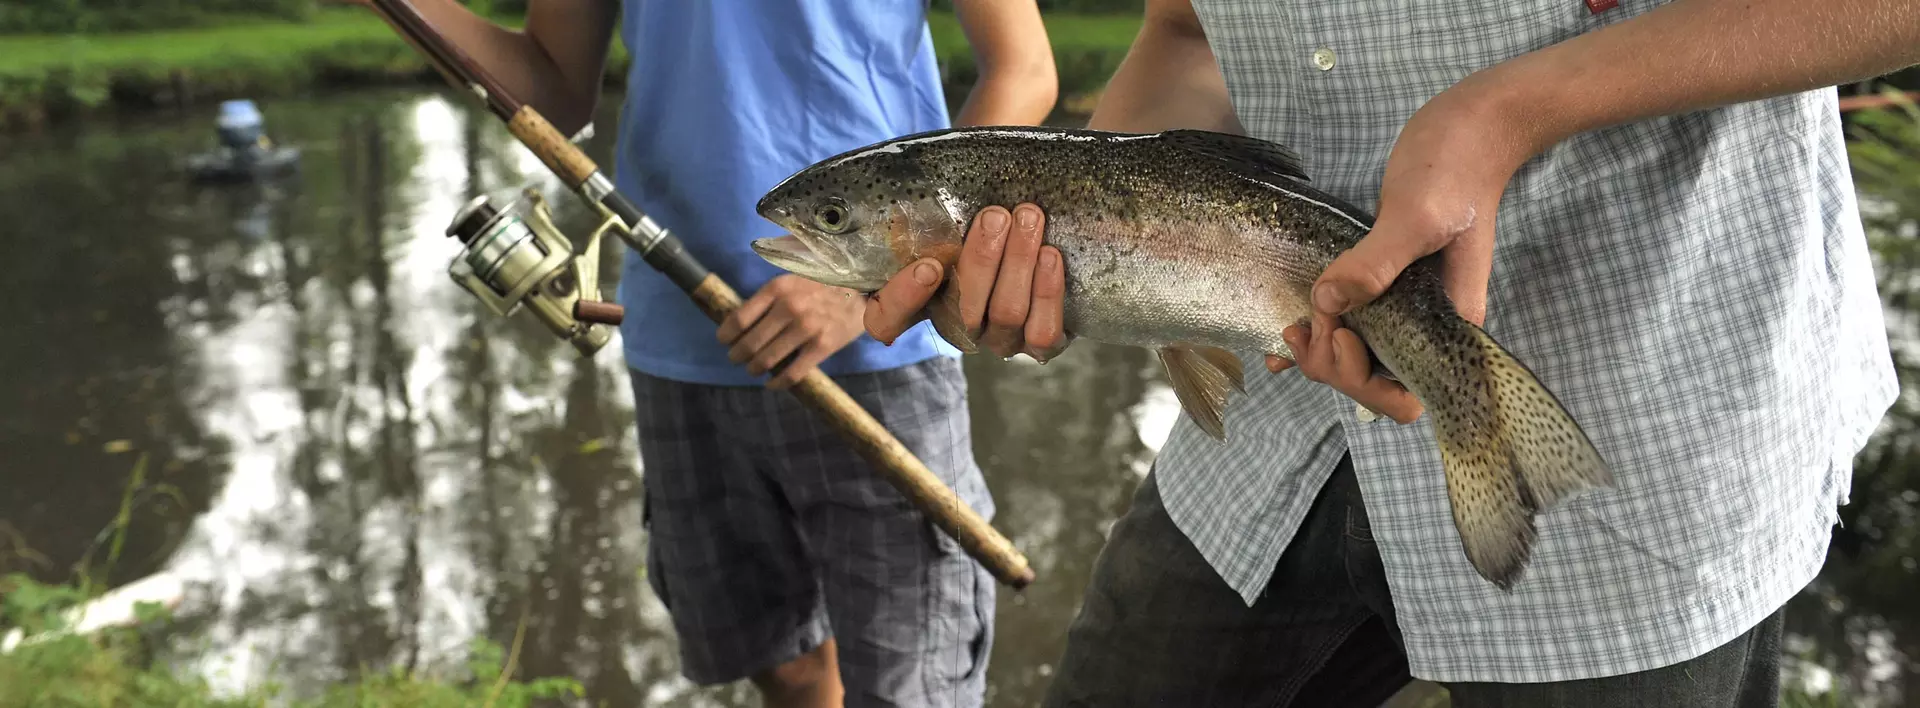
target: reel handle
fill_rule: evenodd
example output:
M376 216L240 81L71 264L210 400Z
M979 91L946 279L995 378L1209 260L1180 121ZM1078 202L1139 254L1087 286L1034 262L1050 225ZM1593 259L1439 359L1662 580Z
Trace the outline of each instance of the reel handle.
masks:
M622 323L624 316L624 308L620 305L602 301L591 301L584 300L575 302L574 317L581 321L616 326Z
M407 0L367 0L383 18L429 60L452 85L475 94L524 146L586 202L614 214L625 227L616 233L651 266L690 295L716 324L740 306L740 297L664 229L660 228L617 192L595 163L531 106L521 103L481 66L430 24ZM1035 578L1022 553L955 496L925 465L828 377L816 371L791 390L844 435L888 480L1002 581L1022 589ZM589 356L611 336L604 330L583 324L613 317L613 311L575 302L570 308L550 294L525 299L548 328ZM534 283L551 284L563 278L524 277L505 290L489 284L481 271L493 269L494 260L477 258L451 268L456 281L503 316L518 308ZM550 274L560 265L543 260L521 269ZM549 235L540 240L551 245L545 252L557 254L566 243Z
M896 488L1002 582L1021 590L1036 578L1025 556L941 481L923 462L830 378L816 369L789 390L836 428ZM607 209L631 229L616 232L650 266L681 288L716 325L742 305L737 292L690 253L676 237L654 223L617 192L593 162L531 106L521 106L507 117L507 128L551 170L590 202Z

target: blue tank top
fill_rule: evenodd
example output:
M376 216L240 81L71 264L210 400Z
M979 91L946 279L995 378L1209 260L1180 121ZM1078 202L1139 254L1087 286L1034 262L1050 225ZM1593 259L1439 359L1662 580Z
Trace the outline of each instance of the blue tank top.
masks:
M754 204L768 189L809 164L853 148L910 133L946 127L950 123L922 0L625 0L621 36L633 59L616 142L615 184L622 193L685 243L687 249L746 298L782 271L750 251L750 240L785 233L753 211ZM715 385L758 385L767 380L730 361L715 336L716 326L674 285L627 248L617 297L627 310L621 332L626 363L639 371L664 378ZM959 353L922 322L887 347L865 334L820 365L828 375L880 370Z

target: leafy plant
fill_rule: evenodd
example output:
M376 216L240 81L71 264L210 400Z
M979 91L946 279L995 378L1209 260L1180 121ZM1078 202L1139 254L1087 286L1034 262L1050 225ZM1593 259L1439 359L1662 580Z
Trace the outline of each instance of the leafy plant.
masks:
M158 603L136 603L132 625L105 627L90 633L75 632L67 615L105 592L92 578L105 577L119 558L134 506L157 490L145 483L146 458L143 454L134 466L115 520L103 533L107 556L97 569L85 558L76 567L78 580L64 584L44 584L21 572L0 577L0 637L17 628L23 640L0 656L0 708L106 706L133 708L233 708L265 706L279 695L278 686L268 685L236 697L217 697L204 679L176 674L159 658L157 648L173 621L172 613ZM571 679L552 676L525 682L513 679L526 626L522 622L510 653L484 638L471 642L466 680L453 680L394 670L364 676L354 682L331 686L317 700L287 703L296 708L425 708L483 706L503 708L524 708L537 699L583 695L583 686Z
M88 635L71 632L62 614L89 599L77 586L43 585L19 573L0 580L0 625L23 628L30 640L0 656L0 708L51 706L124 706L130 708L262 708L278 697L279 688L269 685L236 697L219 698L202 678L176 675L154 657L150 647L173 619L161 606L145 602L136 609L138 623L127 627L110 627ZM570 678L548 677L527 681L514 680L521 634L516 636L512 654L484 638L470 643L469 678L457 681L394 669L367 675L353 682L332 686L316 699L284 702L296 708L453 708L457 707L526 708L536 700L580 696L584 687Z
M1904 390L1865 449L1856 457L1850 504L1841 508L1827 562L1819 578L1789 604L1789 629L1812 639L1817 651L1806 658L1835 671L1834 685L1846 687L1863 702L1899 704L1901 694L1912 695L1920 685L1920 608L1911 600L1920 581L1920 477L1920 399ZM1920 180L1920 108L1893 92L1894 107L1854 112L1848 119L1850 161L1860 200L1861 215L1875 263L1897 376L1904 384L1920 373L1920 352L1914 349L1920 290ZM1880 679L1875 663L1895 669L1891 678Z

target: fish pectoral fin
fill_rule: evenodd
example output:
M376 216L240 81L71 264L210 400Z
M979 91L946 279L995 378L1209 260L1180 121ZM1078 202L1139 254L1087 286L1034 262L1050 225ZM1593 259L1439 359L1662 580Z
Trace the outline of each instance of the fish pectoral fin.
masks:
M1237 355L1220 348L1188 345L1175 345L1159 349L1158 354L1177 398L1188 416L1213 438L1224 441L1224 410L1230 390L1244 391L1243 364Z
M973 354L979 352L978 343L971 338L960 312L959 303L959 289L947 281L923 309L923 313L932 323L938 333L965 354Z

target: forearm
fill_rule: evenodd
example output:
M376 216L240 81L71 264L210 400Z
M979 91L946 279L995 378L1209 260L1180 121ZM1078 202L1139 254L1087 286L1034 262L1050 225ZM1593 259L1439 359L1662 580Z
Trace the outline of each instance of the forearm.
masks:
M983 75L975 84L955 118L955 124L961 126L1000 125L1035 125L1044 121L1055 104L1057 97L1057 81L1050 61L1042 67L1030 66L1017 71L1001 71L992 75Z
M1190 8L1181 0L1176 11L1150 6L1140 33L1105 88L1087 125L1094 129L1145 133L1177 128L1203 129L1239 134L1246 133L1234 113L1224 81L1211 50Z
M954 120L957 125L1030 125L1042 123L1055 105L1058 89L1055 64L1045 26L1034 0L958 0L954 5L956 16L972 50L980 75Z
M599 95L600 77L609 46L616 8L603 0L533 0L529 2L525 30L517 31L502 27L468 10L455 0L410 0L423 17L479 65L517 99L533 107L564 134L571 135L589 122Z
M1619 124L1859 81L1920 63L1920 1L1900 0L1676 0L1636 18L1524 55L1467 79L1478 83L1530 137L1525 146L1528 157L1574 135Z

